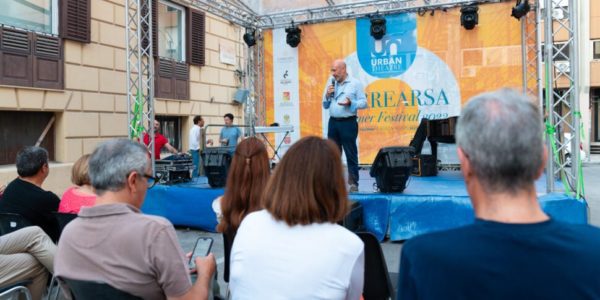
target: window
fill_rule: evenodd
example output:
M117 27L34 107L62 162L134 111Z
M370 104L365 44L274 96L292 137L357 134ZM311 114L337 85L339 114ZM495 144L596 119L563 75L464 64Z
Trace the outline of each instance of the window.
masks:
M569 50L570 48L568 44L564 43L555 43L553 48L554 56L553 62L554 61L568 61L569 55ZM546 45L542 44L542 61L545 61L545 46Z
M181 122L180 117L162 116L155 116L155 119L160 122L160 133L165 136L168 140L170 145L177 149L181 151ZM161 153L168 153L167 149L164 146L162 150L161 148Z
M185 61L185 14L185 10L178 5L164 1L159 1L158 6L158 56L180 61Z
M593 59L597 59L600 60L600 40L597 40L593 41Z
M185 100L189 99L189 75L190 65L204 66L205 62L205 13L178 5L166 0L152 0L152 16L159 16L152 19L152 47L155 57L155 97L160 98ZM141 43L148 43L147 39Z
M17 154L23 147L33 145L40 137L51 120L54 115L53 113L41 112L0 111L0 165L9 164L15 164ZM40 145L48 151L50 160L54 160L54 143L55 139L54 132L54 125L52 125L44 137Z
M0 9L0 23L2 24L37 32L52 34L58 34L58 0L2 0L2 9Z

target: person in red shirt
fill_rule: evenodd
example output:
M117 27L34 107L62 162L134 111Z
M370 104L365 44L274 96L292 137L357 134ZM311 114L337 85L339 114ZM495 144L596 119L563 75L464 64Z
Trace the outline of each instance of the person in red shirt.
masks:
M166 147L168 151L174 154L180 153L177 149L170 145L168 139L158 132L160 128L160 123L156 120L154 120L154 139L155 159L160 159L160 154L162 147ZM145 132L143 139L144 144L148 147L149 141L149 134Z

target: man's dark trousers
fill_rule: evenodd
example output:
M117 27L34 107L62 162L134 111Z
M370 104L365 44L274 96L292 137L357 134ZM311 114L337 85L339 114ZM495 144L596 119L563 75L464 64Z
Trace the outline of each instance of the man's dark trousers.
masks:
M359 175L358 160L358 153L356 141L358 134L358 124L355 116L351 117L343 118L336 118L330 117L328 128L328 138L332 140L339 146L341 151L345 152L348 170L348 182L351 184L358 184Z

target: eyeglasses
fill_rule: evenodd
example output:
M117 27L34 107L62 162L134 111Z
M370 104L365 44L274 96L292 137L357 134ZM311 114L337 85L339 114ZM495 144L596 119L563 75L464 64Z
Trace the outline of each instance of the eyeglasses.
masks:
M142 174L142 176L148 179L148 189L149 189L153 187L159 182L158 178L155 177L151 175L146 174Z

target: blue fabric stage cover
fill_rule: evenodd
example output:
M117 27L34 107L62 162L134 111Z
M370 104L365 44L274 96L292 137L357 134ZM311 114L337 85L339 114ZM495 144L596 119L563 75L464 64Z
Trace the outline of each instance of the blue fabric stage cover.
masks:
M437 177L412 177L404 193L392 194L370 193L357 193L349 195L352 200L362 203L364 214L363 222L367 231L372 232L381 242L387 235L392 241L405 240L420 234L462 226L473 222L474 216L468 195L460 172L441 172ZM192 183L174 186L159 185L149 190L142 208L143 213L158 215L165 217L175 225L197 228L214 233L217 223L216 217L212 209L212 201L224 193L224 189L211 189L206 183L206 178L201 178ZM563 194L546 194L539 197L540 204L547 213L557 220L574 223L587 223L587 205L584 201L571 198ZM537 182L538 192L544 189L542 182L546 179L542 178ZM372 181L361 180L361 186L372 186Z
M191 186L175 186L157 185L148 191L143 205L141 211L147 214L163 216L177 226L184 226L196 228L215 233L217 222L216 216L212 208L212 201L219 196L223 195L224 191L223 189L200 188Z

